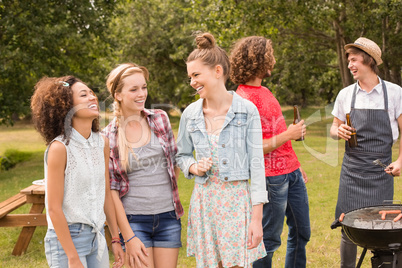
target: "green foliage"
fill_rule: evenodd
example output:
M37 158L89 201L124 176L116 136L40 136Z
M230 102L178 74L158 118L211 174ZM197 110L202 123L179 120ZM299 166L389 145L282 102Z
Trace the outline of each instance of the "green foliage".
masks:
M380 68L380 77L400 85L402 60L400 16L402 12L402 6L398 0L336 1L313 0L309 1L283 0L164 0L89 1L67 0L47 1L43 0L25 1L0 0L0 123L12 124L12 117L29 114L29 102L35 83L43 76L76 75L92 87L106 107L110 102L105 86L105 77L116 65L125 62L133 62L147 67L150 71L148 107L167 105L183 108L196 99L193 89L189 86L186 71L186 58L195 47L193 33L197 31L208 31L214 34L218 44L229 52L233 43L244 36L259 35L272 38L277 62L271 79L264 81L275 94L282 104L316 105L333 102L341 88L353 82L342 47L363 35L378 43L382 50L384 63ZM226 87L233 90L236 86L229 82Z
M275 23L279 29L278 37L273 40L278 63L273 73L272 87L277 91L277 96L282 103L307 105L333 102L338 92L342 87L351 84L353 80L348 70L343 48L345 44L354 42L359 36L364 36L373 40L382 48L384 64L380 68L380 77L401 85L401 50L402 38L399 19L402 12L402 6L399 1L390 0L370 1L331 1L314 0L310 1L264 1L272 7L265 12L275 12L283 23Z
M103 32L112 16L115 3L114 1L72 1L68 0L48 1L43 0L27 1L12 1L6 0L0 2L0 123L12 124L11 115L29 114L29 101L33 91L34 84L43 76L62 76L70 74L76 75L91 86L96 88L100 84L104 84L104 67L106 62L102 59L111 57L110 43Z
M26 161L30 159L32 155L32 152L24 152L17 150L13 149L9 149L5 151L4 156L0 156L0 170L8 170L14 167L18 163Z
M8 158L4 156L0 156L0 170L8 170L13 167L14 167L16 163L14 163L8 159Z

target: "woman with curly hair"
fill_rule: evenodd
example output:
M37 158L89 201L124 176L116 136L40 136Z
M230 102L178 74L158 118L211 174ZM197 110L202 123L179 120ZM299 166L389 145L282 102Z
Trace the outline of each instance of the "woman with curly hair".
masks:
M47 213L48 230L45 239L45 251L47 260L50 267L109 267L109 260L107 247L103 228L106 219L113 237L118 237L117 220L109 186L108 165L109 154L108 139L99 135L99 110L97 98L91 89L80 80L72 76L55 78L44 77L35 86L35 91L31 100L31 105L33 121L36 128L44 138L48 146L44 157L46 193L45 202ZM115 267L123 266L124 254L121 245L114 240L111 245L116 260Z
M114 99L114 111L115 117L103 131L110 140L110 163L109 167L112 196L119 216L118 220L126 251L126 262L128 266L138 268L142 267L173 268L177 266L179 249L182 245L181 240L181 222L180 218L183 214L183 209L179 197L177 181L179 169L176 165L175 157L177 149L176 143L167 113L159 109L146 109L145 104L148 94L147 82L149 78L148 70L144 67L129 63L125 63L118 66L109 73L106 84L109 91Z
M197 267L251 267L252 262L266 255L262 241L262 205L267 202L263 164L261 122L255 105L231 91L227 91L225 83L229 75L229 60L225 51L216 45L214 37L207 32L196 37L197 48L187 57L187 71L190 83L200 96L199 100L189 105L182 114L179 128L177 161L185 176L189 179L195 178L195 184L190 203L188 222L187 255L196 257Z
M305 135L306 129L303 119L298 124L287 127L281 109L280 104L269 89L260 85L263 79L270 76L276 62L273 53L271 40L258 36L250 36L237 41L232 50L230 57L231 68L230 77L234 83L239 84L236 93L252 102L257 106L261 119L263 138L263 148L264 152L266 184L269 202L263 207L263 226L264 234L263 239L267 253L266 257L253 263L254 268L260 267L269 268L272 264L272 258L274 251L278 249L281 244L280 236L283 229L284 217L286 216L289 229L285 267L295 267L300 268L306 266L306 254L305 247L310 237L309 208L306 187L307 177L300 167L299 162L291 144L291 140L296 140Z

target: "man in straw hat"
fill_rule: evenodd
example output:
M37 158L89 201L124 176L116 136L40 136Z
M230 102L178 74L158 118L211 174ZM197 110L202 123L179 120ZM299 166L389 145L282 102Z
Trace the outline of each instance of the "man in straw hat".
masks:
M402 139L400 143L399 158L392 163L392 145L397 141L399 134L398 127L402 130L402 90L400 86L383 80L378 76L378 65L382 64L381 50L376 43L364 37L360 37L354 43L345 45L346 55L349 63L348 67L357 82L341 90L338 95L332 112L334 119L330 132L332 139L341 139L348 141L351 137L351 127L346 124L346 114L350 113L351 123L356 130L357 146L352 148L345 141L345 152L341 170L338 197L335 215L336 219L343 213L363 207L382 205L384 200L393 200L394 181L393 176L400 176L402 163ZM340 248L341 256L341 267L355 267L356 261L357 246L350 241L343 231ZM378 165L373 164L373 161L378 159L388 167L384 168ZM402 259L398 262L402 263Z

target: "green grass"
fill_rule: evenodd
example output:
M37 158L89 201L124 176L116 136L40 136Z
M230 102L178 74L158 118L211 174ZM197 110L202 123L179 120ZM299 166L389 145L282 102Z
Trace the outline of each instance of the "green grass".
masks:
M307 247L307 255L308 267L339 267L339 255L340 229L331 230L330 225L334 219L334 214L337 197L340 170L342 161L344 143L327 139L329 128L332 122L332 118L325 109L311 108L301 109L301 114L308 126L308 132L304 142L292 142L302 166L309 178L307 185L309 198L312 235ZM14 149L33 153L29 160L19 164L11 170L0 172L0 202L16 194L21 189L30 185L32 181L43 178L43 152L45 148L43 140L30 124L18 124L12 128L0 127L0 156L8 149ZM20 232L20 228L0 228L0 267L47 267L44 251L43 240L46 231L46 227L38 227L25 255L18 257L10 255ZM195 260L186 256L187 213L194 181L186 180L181 173L179 180L179 187L180 197L185 209L185 214L182 219L183 230L182 235L183 246L179 253L179 262L178 267L195 267ZM285 224L282 236L282 245L275 254L273 263L274 267L283 267L285 259L287 228ZM395 178L395 200L402 200L402 184L399 178ZM285 107L284 115L288 124L292 122L293 114L291 107ZM372 254L368 253L361 267L372 267L369 260ZM175 134L180 120L176 117L171 119ZM398 153L399 140L393 147L394 160ZM27 213L29 208L24 206L15 211L19 213ZM319 110L322 116L317 116Z

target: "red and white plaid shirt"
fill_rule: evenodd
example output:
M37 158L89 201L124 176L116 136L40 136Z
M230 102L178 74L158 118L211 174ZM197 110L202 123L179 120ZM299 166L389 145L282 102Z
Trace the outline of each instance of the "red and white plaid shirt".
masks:
M148 123L151 129L157 137L166 157L168 165L168 172L170 176L172 189L172 193L176 217L179 218L185 213L179 198L177 179L174 170L174 166L176 165L175 156L177 152L177 148L174 136L171 127L168 115L163 110L155 109L149 110L144 108L143 112L147 118ZM105 136L109 139L110 149L109 170L111 189L114 190L118 190L120 198L129 192L129 180L126 171L120 166L118 143L117 144L118 132L117 119L115 118L102 131Z

